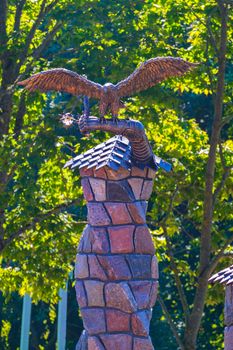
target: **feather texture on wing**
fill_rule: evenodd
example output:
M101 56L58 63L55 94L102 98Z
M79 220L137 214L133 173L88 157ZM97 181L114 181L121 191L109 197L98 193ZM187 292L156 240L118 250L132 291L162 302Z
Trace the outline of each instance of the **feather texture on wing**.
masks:
M121 97L125 96L129 96L135 93L145 90L166 79L170 77L180 76L189 70L198 65L186 61L180 58L166 57L158 57L147 60L143 63L128 77L117 84L116 87L118 91L118 95Z
M53 69L41 72L32 76L27 79L20 82L17 84L23 86L30 91L38 90L44 92L52 90L66 92L75 95L87 95L88 97L100 99L102 92L102 85L96 83L91 81L84 77L72 71L65 69L61 68Z
M107 83L103 86L88 79L72 71L61 68L53 69L41 72L32 76L25 80L17 83L30 91L39 90L43 92L51 90L66 92L75 95L83 95L91 98L100 99L99 108L101 117L103 117L110 111L114 118L116 118L120 109L125 107L123 103L120 99L121 97L128 96L147 89L164 80L170 77L180 76L198 65L186 61L180 58L166 57L157 57L146 61L139 66L129 77L116 84Z

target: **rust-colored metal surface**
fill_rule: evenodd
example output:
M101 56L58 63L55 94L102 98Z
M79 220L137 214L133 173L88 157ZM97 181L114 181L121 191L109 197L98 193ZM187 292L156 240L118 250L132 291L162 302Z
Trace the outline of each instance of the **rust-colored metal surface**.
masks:
M64 92L67 92L74 95L83 95L100 100L99 108L102 119L109 111L116 119L120 109L125 107L124 103L119 99L125 96L129 96L141 91L145 90L170 77L180 76L196 66L196 64L188 62L180 58L168 57L156 57L148 60L141 64L130 76L116 84L107 83L103 86L88 79L72 71L62 68L57 68L41 72L32 76L25 80L17 84L23 86L30 91L38 90L44 92L52 90Z
M116 135L118 139L123 137L124 141L126 139L129 141L125 141L130 149L130 159L129 163L138 166L139 168L143 168L146 166L150 167L155 170L160 167L167 171L171 171L171 164L170 164L154 154L150 145L147 137L142 123L136 120L118 120L116 123L114 120L106 119L103 124L100 118L93 116L87 116L83 115L78 121L79 128L82 133L87 133L92 132L97 130L106 131ZM96 147L100 148L105 149L105 143ZM112 139L106 142L111 142ZM96 148L91 151L94 152Z

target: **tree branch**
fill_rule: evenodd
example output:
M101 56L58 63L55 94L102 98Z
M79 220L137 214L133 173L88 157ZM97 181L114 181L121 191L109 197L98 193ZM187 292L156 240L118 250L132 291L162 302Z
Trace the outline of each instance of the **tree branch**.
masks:
M62 24L63 23L60 22L56 23L52 30L47 34L40 46L37 47L32 54L33 58L35 59L39 58L41 54L46 47L48 47L48 45L52 40L62 26Z
M217 56L219 52L216 41L215 39L210 25L211 25L211 19L213 15L214 12L216 12L216 8L213 8L211 12L208 17L207 16L206 22L199 17L196 12L196 8L195 10L193 7L192 5L191 8L190 7L192 13L200 23L206 27L209 34L210 41L214 49L217 54Z
M15 134L14 138L17 139L20 133L23 126L23 118L26 112L26 101L25 92L22 92L19 103L18 110L16 116L15 124L14 129L14 134Z
M172 246L170 239L168 235L166 226L166 222L169 216L173 209L173 204L178 191L178 186L176 185L175 189L170 199L169 207L165 216L159 223L159 224L163 229L164 235L166 240L167 248L168 246L167 252L170 258L170 262L172 271L173 271L176 284L176 285L180 299L184 314L185 319L187 323L187 321L190 315L189 307L187 301L183 288L179 275L179 272L177 268L173 253Z
M2 252L15 238L20 236L26 231L31 229L35 227L36 224L41 222L48 218L50 216L54 214L57 214L66 209L72 205L76 205L80 204L80 199L76 199L71 202L66 204L62 204L54 208L47 212L43 213L32 219L32 221L26 225L15 232L6 239L2 240L2 247L0 247L0 252ZM83 224L87 222L79 222L79 224Z
M221 142L219 142L219 153L223 169L226 170L229 168L232 169L233 165L232 163L232 166L227 166L226 163L223 153L223 148Z
M209 265L209 267L208 274L210 275L213 271L217 265L220 259L224 256L224 252L227 247L233 242L233 234L231 237L227 239L225 243L218 253L211 261Z
M225 125L229 123L230 123L233 118L233 115L229 115L225 116L222 120L221 124L221 128Z
M41 5L39 13L36 19L29 32L25 42L24 48L22 51L20 56L19 57L19 62L17 65L17 70L16 68L17 73L19 72L20 68L23 64L25 62L30 45L34 37L36 31L38 27L47 14L51 11L53 7L57 4L59 0L55 0L49 4L46 8L46 4L47 0L43 0L42 4Z
M14 23L14 31L19 32L20 28L21 17L24 5L25 5L26 1L27 0L22 0L18 1L18 2L16 6L15 18Z
M168 249L167 248L167 253L170 259L170 262L171 268L174 274L174 278L176 283L176 285L181 303L183 309L184 315L187 324L188 317L189 319L190 313L189 308L185 293L184 292L182 283L179 276L179 271L176 264L173 253L172 246L170 239L167 233L167 229L166 229L165 225L162 225L166 242Z
M212 12L211 15L208 16L206 23L207 30L209 34L209 36L210 42L215 51L218 57L219 53L219 50L217 46L217 44L212 31L211 26L211 22ZM214 10L216 11L215 8Z
M205 175L205 185L202 223L200 247L199 275L192 310L187 327L186 327L184 339L185 347L194 349L198 331L199 330L208 286L209 268L211 253L211 241L212 225L214 204L213 201L213 193L214 179L216 164L216 158L217 146L219 142L221 127L221 123L223 106L223 102L225 79L226 57L227 34L228 12L226 7L219 4L221 16L221 23L220 46L218 57L218 62L219 68L218 73L216 94L215 103L215 110L210 142L210 146Z
M160 295L158 295L158 301L166 318L168 323L175 338L180 349L181 350L185 350L184 346L177 331L176 327L172 319L164 302Z
M227 179L228 178L230 174L232 169L233 169L233 165L231 166L227 166L224 157L223 152L223 148L221 142L219 142L219 153L223 169L223 172L221 181L217 187L216 188L213 194L213 205L214 205L219 194L223 188Z
M223 169L225 169L226 165L225 158L224 160L223 149L222 144L223 143L219 142L219 153Z
M225 184L226 181L230 174L232 169L233 169L233 165L232 167L228 166L230 167L225 167L224 172L223 172L221 181L217 187L216 188L213 194L213 205L215 205L217 198L222 189L224 188Z
M1 0L0 3L0 45L5 45L7 41L6 21L7 19L7 0Z
M27 64L23 74L23 76L29 72L31 69L35 61L36 60L40 57L44 49L46 49L49 45L53 39L54 37L62 26L62 23L60 22L58 23L56 23L56 24L50 32L48 32L48 33L41 44L36 48L32 54L32 60ZM17 80L20 78L21 80L22 78L22 76L19 76Z
M29 31L29 32L25 41L24 48L21 52L20 56L19 57L19 62L17 65L17 73L20 69L20 68L26 59L28 51L29 48L34 36L37 29L39 25L44 17L45 13L45 10L46 0L43 0L43 1L41 5L39 13L37 18Z
M212 94L214 94L214 86L213 77L211 71L210 66L208 62L209 62L209 43L207 39L206 41L206 48L205 52L206 60L206 71L208 75L210 82L210 86Z
M231 257L232 259L233 255L233 252L224 252L224 255L223 253L222 258ZM220 257L220 259L221 259L221 258Z
M178 191L178 186L177 183L174 191L170 199L170 201L168 209L166 214L159 223L161 226L166 223L167 220L173 208L173 204Z
M211 233L213 213L213 193L214 177L216 162L216 158L217 146L219 142L220 133L221 129L221 122L223 105L224 85L225 76L226 58L227 27L227 20L228 18L227 11L224 7L225 11L226 12L222 12L221 21L221 33L220 50L218 58L219 66L217 88L215 102L215 114L213 123L210 143L210 147L209 151L205 176L204 208L202 229L200 251L200 274L207 268L210 260L211 248Z

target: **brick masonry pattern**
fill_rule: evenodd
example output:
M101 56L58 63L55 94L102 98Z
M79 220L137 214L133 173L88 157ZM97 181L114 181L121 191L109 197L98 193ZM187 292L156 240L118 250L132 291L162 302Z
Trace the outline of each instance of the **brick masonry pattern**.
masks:
M82 178L82 184L84 196L87 202L88 214L88 224L84 230L80 241L76 258L75 275L76 282L75 286L77 299L81 312L85 329L77 345L77 349L82 350L154 350L153 346L149 336L149 328L151 317L151 310L156 300L158 289L158 265L151 235L146 224L146 215L147 203L152 191L155 172L148 168L141 169L134 167L129 171L120 167L116 172L106 166L98 170L83 167L80 171Z
M210 283L218 283L226 285L225 290L225 296L224 317L224 322L226 326L224 332L224 349L227 350L233 350L233 265L231 265L231 266L220 271L213 275L209 280Z

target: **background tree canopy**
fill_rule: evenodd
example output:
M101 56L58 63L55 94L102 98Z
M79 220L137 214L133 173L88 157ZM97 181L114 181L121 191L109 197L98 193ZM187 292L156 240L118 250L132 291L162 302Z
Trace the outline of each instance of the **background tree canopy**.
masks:
M176 0L141 1L73 0L0 0L0 244L1 258L0 277L1 291L6 299L1 301L2 319L1 344L4 349L14 349L8 301L12 292L29 293L35 302L50 302L49 320L54 320L54 304L58 299L58 289L64 284L68 274L72 269L77 244L86 219L86 210L82 195L78 174L63 168L64 163L72 156L98 143L108 136L100 133L86 139L74 128L65 130L59 122L59 114L70 112L79 115L82 111L81 98L59 93L29 94L16 86L16 82L34 73L53 67L62 67L76 71L99 83L110 81L114 83L129 75L141 61L158 56L178 56L193 62L200 62L200 66L192 73L181 79L172 79L127 100L127 108L121 115L142 120L155 153L173 164L173 172L168 175L159 170L154 187L154 194L149 203L148 221L157 250L161 271L159 304L155 308L151 332L154 343L158 349L219 349L223 348L222 290L217 287L208 289L208 278L218 264L219 269L230 264L233 252L231 244L233 240L232 223L233 190L232 161L233 147L231 122L233 110L232 100L233 74L232 49L233 45L232 0ZM47 323L34 348L53 349L52 326ZM96 101L91 101L92 114L98 114ZM41 319L49 318L47 310Z

